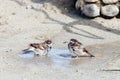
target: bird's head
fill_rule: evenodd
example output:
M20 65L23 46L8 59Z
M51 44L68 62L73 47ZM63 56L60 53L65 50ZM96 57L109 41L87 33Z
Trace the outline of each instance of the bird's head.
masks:
M47 44L51 44L53 42L50 40L45 40L46 45Z
M78 40L76 39L72 39L74 38L70 39L70 42L78 42Z

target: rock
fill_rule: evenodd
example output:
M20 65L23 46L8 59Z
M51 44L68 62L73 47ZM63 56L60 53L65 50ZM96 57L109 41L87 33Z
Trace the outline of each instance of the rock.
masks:
M100 13L100 11L102 15L108 17L109 18L110 17L111 18L115 16L118 18L120 16L117 14L120 14L119 12L120 6L120 0L77 0L75 6L77 10L80 10L80 12L89 17L95 17L100 15L101 17Z
M76 4L75 5L76 9L80 9L83 8L84 4L85 6L85 1L83 0L77 0Z
M96 2L100 0L98 0L85 0L85 2Z
M95 4L87 4L83 7L83 11L82 11L84 15L88 16L89 17L95 17L100 15L100 7L99 7Z
M101 14L108 17L113 17L118 15L119 13L119 8L115 5L105 5L107 6L102 6L101 9Z
M106 4L116 3L120 0L102 0L102 2Z

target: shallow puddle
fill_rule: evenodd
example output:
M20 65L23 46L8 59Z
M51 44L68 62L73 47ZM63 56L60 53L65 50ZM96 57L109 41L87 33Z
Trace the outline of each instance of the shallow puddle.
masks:
M68 68L74 65L77 65L90 60L87 60L90 58L85 58L75 59L73 58L74 56L70 54L68 50L60 49L53 49L49 52L48 56L37 56L37 57L33 55L36 54L32 51L28 51L23 53L24 54L20 54L18 55L21 59L25 60L28 60L28 61L27 64L28 62L31 63L39 65L43 65L44 64L45 65L52 66L53 69L60 69L65 70L70 69ZM30 60L27 59L32 59Z
M24 53L17 55L21 58L24 58L28 59L29 58L33 58L35 53L36 52L30 51L25 51L27 52L22 52Z
M53 49L52 51L51 49L50 55L52 63L52 67L55 69L63 69L64 70L65 69L66 70L70 64L73 56L70 54L68 50L57 49Z

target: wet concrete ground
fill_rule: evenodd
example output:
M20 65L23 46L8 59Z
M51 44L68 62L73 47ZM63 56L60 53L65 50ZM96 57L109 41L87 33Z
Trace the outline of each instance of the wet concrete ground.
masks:
M19 48L17 48L18 50L11 48L13 50L8 52L10 53L3 54L4 57L0 57L2 58L2 62L4 62L0 68L0 72L1 72L0 76L0 80L7 80L8 76L10 80L30 80L34 80L34 78L36 78L35 80L40 80L38 79L47 80L62 80L60 79L67 80L79 80L77 79L86 80L119 80L120 78L120 71L109 71L108 68L108 64L114 60L119 54L120 56L120 41L115 41L117 42L113 42L104 44L98 44L85 47L96 57L92 58L86 57L82 57L78 59L72 59L71 57L67 57L67 58L60 55L58 54L69 54L67 50L65 49L57 49L53 48L53 51L47 56L38 56L32 57L34 56L33 53L29 54L33 56L26 55L30 58L28 58L19 56L20 54L15 52L18 52ZM10 54L12 55L7 55ZM13 77L16 76L18 77ZM2 50L4 50L3 48ZM26 56L25 54L24 56Z
M92 70L102 71L105 70L109 70L108 65L111 62L119 55L120 55L120 49L119 49L120 47L119 42L112 42L114 43L110 43L98 45L88 46L87 49L94 55L96 56L94 57L81 57L76 59L72 58L72 56L67 49L52 49L48 56L34 56L34 53L30 52L29 54L19 54L19 58L22 59L23 59L24 62L27 63L27 64L32 62L34 64L41 65L45 65L50 66L53 68L51 69L64 70L62 71L66 70L66 71L71 69L75 67L78 67L79 69Z

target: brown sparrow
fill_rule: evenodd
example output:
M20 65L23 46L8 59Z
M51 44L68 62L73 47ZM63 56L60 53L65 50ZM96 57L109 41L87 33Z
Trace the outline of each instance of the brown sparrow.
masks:
M79 57L83 57L81 56L86 57L95 57L93 55L89 53L87 49L83 47L82 43L75 39L70 39L70 42L68 44L68 48L71 54L72 53L74 56Z
M52 49L52 44L51 46L52 42L51 40L45 40L44 42L40 43L32 43L30 44L28 49L22 50L25 51L34 51L36 55L47 55L50 50Z

